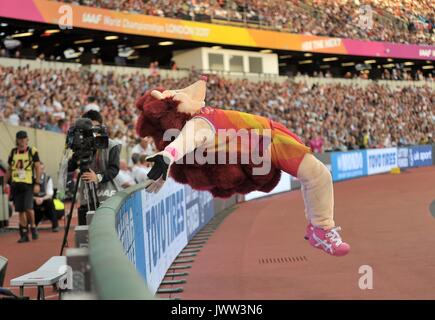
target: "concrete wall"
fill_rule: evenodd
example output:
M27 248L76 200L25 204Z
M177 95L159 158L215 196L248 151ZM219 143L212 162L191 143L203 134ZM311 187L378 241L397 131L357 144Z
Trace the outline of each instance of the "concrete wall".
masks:
M203 70L207 72L213 72L209 62L209 54L219 54L223 56L223 66L226 73L230 72L230 63L229 63L231 56L241 56L243 59L243 72L239 72L242 74L250 74L249 69L249 57L258 57L262 59L262 64L263 74L278 76L279 71L278 62L278 55L271 53L263 53L252 51L221 49L214 49L205 47L195 49L175 51L174 54L174 60L179 68L189 69L193 66L198 70ZM255 76L255 73L251 74Z

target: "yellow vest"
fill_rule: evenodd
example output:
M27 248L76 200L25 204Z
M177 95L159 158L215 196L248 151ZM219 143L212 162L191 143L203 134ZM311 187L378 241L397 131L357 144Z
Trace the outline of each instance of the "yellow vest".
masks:
M18 149L13 149L11 156L11 161L10 165L12 176L11 178L13 183L20 183L33 184L33 174L34 164L33 159L36 153L37 153L37 149L33 147L29 147L29 149L21 153Z
M64 210L65 207L63 202L61 200L54 198L56 199L53 199L54 206L56 211L59 211Z

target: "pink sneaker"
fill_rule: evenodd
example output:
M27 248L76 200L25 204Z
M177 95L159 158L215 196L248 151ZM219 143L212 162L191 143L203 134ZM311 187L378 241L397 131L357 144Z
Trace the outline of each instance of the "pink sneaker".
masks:
M310 222L306 228L306 231L304 237L305 240L309 240L311 234L313 230L313 226Z
M314 227L310 235L309 240L310 244L315 247L321 249L329 254L336 256L343 256L349 253L350 249L350 245L342 241L341 237L338 232L342 229L339 227L335 227L331 229L327 230L321 229L323 228Z

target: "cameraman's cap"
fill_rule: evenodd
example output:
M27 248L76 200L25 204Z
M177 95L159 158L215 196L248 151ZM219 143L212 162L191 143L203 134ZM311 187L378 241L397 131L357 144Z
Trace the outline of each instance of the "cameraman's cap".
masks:
M16 139L23 139L28 137L27 132L25 131L18 131L16 134Z

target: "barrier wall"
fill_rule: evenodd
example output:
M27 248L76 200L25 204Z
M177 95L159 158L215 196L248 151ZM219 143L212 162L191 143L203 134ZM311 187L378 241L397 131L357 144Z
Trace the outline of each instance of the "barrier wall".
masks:
M284 192L292 190L291 189L291 175L283 172L282 171L280 180L276 187L271 191L267 193L259 191L254 191L249 193L245 195L244 199L247 201L267 196L270 196L275 194Z
M428 166L435 165L435 145L420 145L404 147L377 149L358 150L342 152L334 152L314 155L331 170L333 181L339 181L371 175L388 172L395 167L399 167L403 169L415 167ZM296 177L290 177L290 187L286 182L288 178L284 173L277 187L270 193L253 192L246 195L245 200L250 200L266 196L280 192L283 192L302 188L300 183Z
M132 192L128 191L129 195L124 198L117 211L115 226L119 239L122 243L123 251L147 285L152 294L155 294L167 271L175 259L191 238L207 224L213 217L215 212L213 198L208 192L200 192L193 190L188 186L179 184L169 179L158 194L151 194L142 189L135 188Z
M219 212L233 206L236 202L236 196L226 199L214 199L210 193L193 190L188 186L179 184L169 179L157 195L145 192L143 185L134 186L118 193L113 197L104 202L97 210L90 226L89 235L89 242L91 270L98 299L152 299L171 264L193 236L197 233Z
M143 186L137 185L124 191L120 191L114 196L105 201L97 210L89 228L89 260L94 288L99 299L108 300L131 299L137 300L142 299L146 300L153 299L153 295L146 286L143 279L133 265L129 260L119 239L116 226L117 217L122 205L137 192L140 192Z
M360 150L347 152L333 152L331 155L331 163L333 180L337 181L364 176L387 172L396 167L405 168L427 166L433 165L433 145L419 145L415 146L393 148Z

